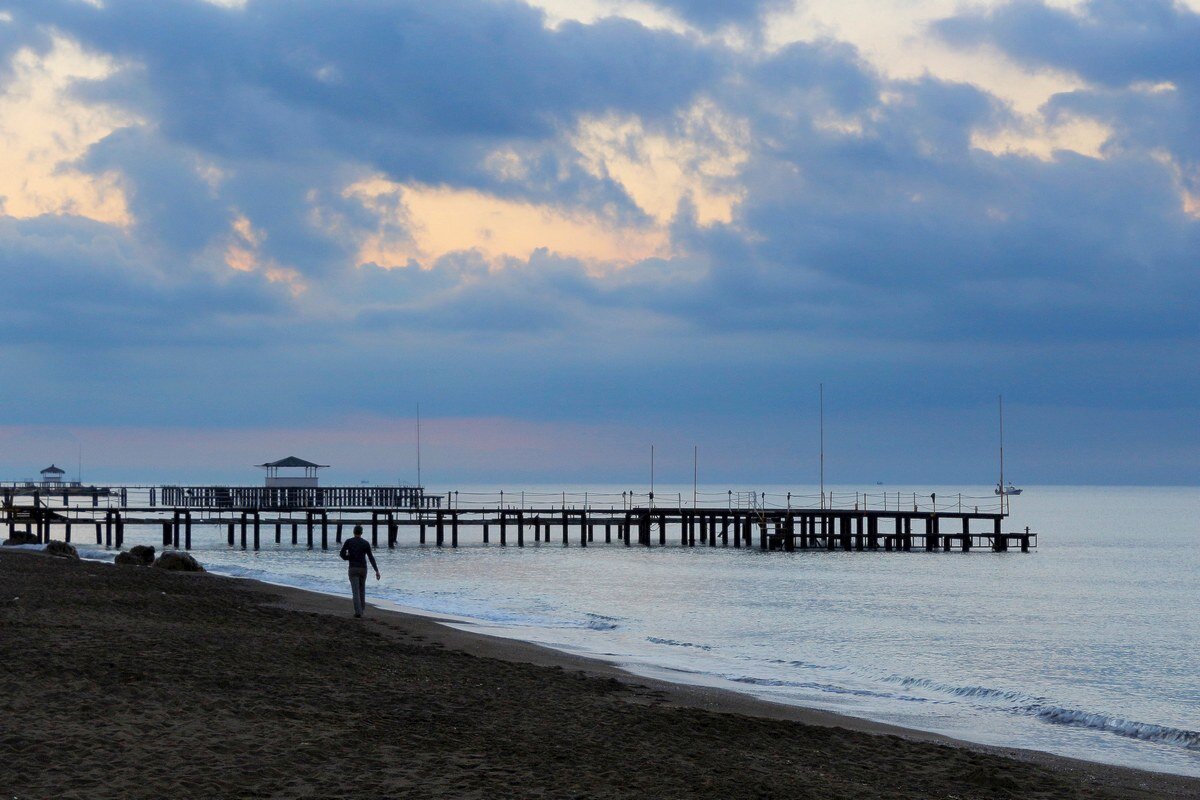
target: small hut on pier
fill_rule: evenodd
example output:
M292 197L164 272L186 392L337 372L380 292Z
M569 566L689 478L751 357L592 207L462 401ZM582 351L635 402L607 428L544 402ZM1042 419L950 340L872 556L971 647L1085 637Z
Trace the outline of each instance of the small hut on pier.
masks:
M47 487L61 487L64 483L65 471L53 464L45 469L41 470L41 485Z
M280 460L257 465L266 470L265 486L269 488L316 488L318 484L318 470L329 466L321 465L292 456ZM296 474L293 470L302 470L303 474ZM286 470L290 471L281 475L279 470Z

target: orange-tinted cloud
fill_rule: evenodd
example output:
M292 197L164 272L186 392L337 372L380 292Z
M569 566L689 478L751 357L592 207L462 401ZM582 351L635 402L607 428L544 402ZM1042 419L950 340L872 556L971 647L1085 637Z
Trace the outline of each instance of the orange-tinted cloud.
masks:
M42 55L25 48L12 57L13 76L0 96L0 192L3 214L21 218L49 214L72 214L120 226L129 226L131 219L117 173L87 174L71 166L89 147L117 128L137 122L131 116L107 106L83 103L71 97L69 90L77 81L101 79L118 69L115 60L86 52L77 44L64 38L55 38L52 49Z
M668 233L659 226L644 227L624 226L594 213L501 198L475 190L397 183L378 176L349 185L343 193L379 216L379 229L365 237L358 250L358 262L387 266L405 266L411 259L428 266L443 254L473 249L492 261L506 257L525 258L542 247L560 255L589 261L627 263L669 252Z

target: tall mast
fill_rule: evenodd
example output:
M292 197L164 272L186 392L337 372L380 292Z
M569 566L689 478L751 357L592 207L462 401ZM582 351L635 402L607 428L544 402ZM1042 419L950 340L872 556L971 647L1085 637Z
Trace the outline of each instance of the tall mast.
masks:
M697 504L698 469L698 445L694 445L694 469L693 492L693 509L695 509Z
M418 402L416 408L416 453L417 483L418 487L422 487L421 480L421 440L420 407Z
M819 409L820 431L820 445L819 466L820 478L821 508L825 508L824 479L824 447L823 424L823 383L819 383Z
M1005 505L1006 489L1004 481L1004 441L1003 414L1002 395L998 395L999 421L1000 446L999 453L999 462L1000 470L998 487L1001 500L1001 514L1005 514Z

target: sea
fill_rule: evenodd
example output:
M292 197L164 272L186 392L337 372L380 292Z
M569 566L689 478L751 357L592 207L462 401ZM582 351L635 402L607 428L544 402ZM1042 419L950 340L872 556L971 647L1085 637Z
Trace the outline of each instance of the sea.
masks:
M1161 772L1200 776L1200 489L1193 487L1031 487L1012 498L1004 530L1039 533L1034 552L762 552L756 548L679 547L678 533L670 530L667 548L605 544L599 531L590 547L564 546L556 528L552 543L535 544L529 531L524 548L482 543L478 528L463 528L458 549L418 544L415 528L402 528L397 548L375 550L384 579L368 583L368 597L375 604L439 617L459 628L528 641L610 662L637 675L733 690L774 702L822 709L990 745L1023 748ZM228 547L223 527L196 527L193 554L212 572L348 597L344 566L333 547L327 552L292 545L288 529L279 545L266 525L260 552ZM525 492L475 486L457 497L461 506L485 496L509 506L542 504L560 494L543 487ZM929 503L929 488L867 487L863 503ZM621 506L619 488L588 494L574 486L560 493L566 505ZM994 494L990 487L954 487L933 492L942 509ZM658 503L690 505L694 487L659 487ZM760 502L722 487L703 487L703 502ZM161 544L159 528L130 528L125 544ZM83 556L111 560L112 554L84 544ZM834 487L840 504L860 492L852 487ZM784 487L764 487L773 504L782 502ZM786 502L798 504L817 489L806 486Z

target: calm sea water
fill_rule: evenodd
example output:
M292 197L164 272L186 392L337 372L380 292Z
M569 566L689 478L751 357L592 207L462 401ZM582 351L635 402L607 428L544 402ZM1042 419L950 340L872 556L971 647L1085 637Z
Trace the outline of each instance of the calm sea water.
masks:
M603 546L534 545L528 533L524 549L480 545L477 531L465 532L459 550L416 545L416 531L402 533L399 548L377 552L385 580L368 585L371 599L457 619L462 626L610 660L638 674L732 689L772 700L820 708L990 744L1036 749L1099 761L1200 777L1200 489L1035 487L1014 499L1006 531L1031 527L1042 535L1036 553L761 553L757 549ZM343 563L332 553L275 545L266 527L262 552L229 550L220 529L197 529L195 555L213 571L346 595ZM126 543L157 543L157 530L129 531Z

